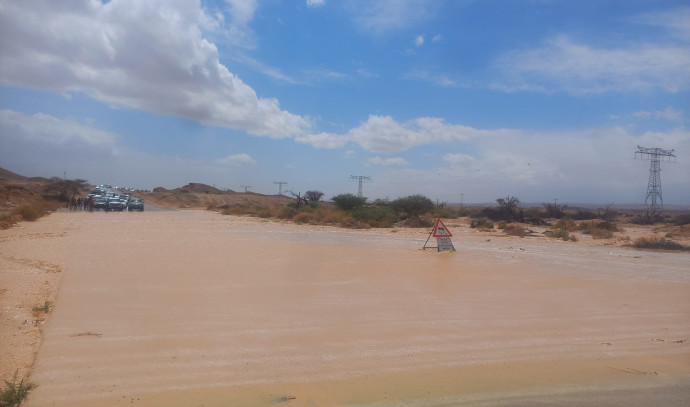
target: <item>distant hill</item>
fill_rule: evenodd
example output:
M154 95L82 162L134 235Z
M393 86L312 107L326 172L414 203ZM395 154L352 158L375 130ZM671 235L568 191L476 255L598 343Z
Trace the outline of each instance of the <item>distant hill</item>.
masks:
M1 168L0 169L0 180L15 181L26 181L29 179L28 178L12 172L8 170Z
M182 187L173 189L167 189L163 187L156 187L150 192L135 192L134 194L150 202L163 206L174 208L195 208L228 207L236 206L247 207L264 206L262 207L282 206L294 200L292 198L280 195L274 196L269 196L251 192L241 193L231 190L221 190L212 186L200 183L190 183Z

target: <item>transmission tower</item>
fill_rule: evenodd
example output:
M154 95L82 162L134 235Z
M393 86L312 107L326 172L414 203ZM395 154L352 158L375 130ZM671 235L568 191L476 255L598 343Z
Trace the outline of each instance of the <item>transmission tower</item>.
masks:
M277 181L273 183L279 185L279 195L282 195L282 186L287 184L289 183L281 181Z
M252 186L246 185L240 185L240 187L244 188L244 192L247 193L249 188L253 187Z
M647 191L645 201L645 210L647 219L652 220L658 216L663 208L663 203L660 172L661 172L661 161L676 162L676 156L673 154L674 150L666 150L659 148L649 148L638 146L638 151L635 152L635 158L643 160L651 160Z
M363 190L362 185L364 180L366 180L371 181L371 177L367 176L357 176L351 175L350 179L358 180L358 192L357 196L361 198L362 196L363 198Z

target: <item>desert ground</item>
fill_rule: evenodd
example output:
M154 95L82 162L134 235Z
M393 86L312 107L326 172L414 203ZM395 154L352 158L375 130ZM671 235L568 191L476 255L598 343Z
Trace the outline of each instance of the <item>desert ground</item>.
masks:
M16 369L37 385L23 405L30 406L390 406L683 405L690 403L690 256L688 252L642 251L581 239L576 244L553 239L512 237L472 230L462 221L447 220L457 252L421 250L430 230L405 228L354 230L227 216L201 209L143 213L61 212L0 231L0 297L2 308L2 378L9 379ZM49 300L54 303L49 313L31 311Z

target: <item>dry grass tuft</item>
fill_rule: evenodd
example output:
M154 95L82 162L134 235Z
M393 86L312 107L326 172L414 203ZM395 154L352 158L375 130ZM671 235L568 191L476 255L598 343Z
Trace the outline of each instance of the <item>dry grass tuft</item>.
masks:
M641 237L635 240L632 245L634 248L645 249L670 250L679 251L690 250L690 248L682 245L676 242L671 241L659 236L653 236L649 237Z
M505 234L509 236L517 236L522 238L526 236L530 233L529 232L526 228L520 225L511 224L507 224L503 229Z
M587 234L591 235L595 239L608 239L613 238L615 232L621 231L614 222L606 220L590 220L588 221L583 221L580 225L579 229L581 230L583 234Z

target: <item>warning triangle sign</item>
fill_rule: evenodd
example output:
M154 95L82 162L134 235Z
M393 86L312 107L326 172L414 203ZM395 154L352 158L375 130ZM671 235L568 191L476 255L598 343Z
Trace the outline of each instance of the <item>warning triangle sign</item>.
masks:
M437 218L437 220L433 230L433 236L436 237L452 237L451 233L446 227L443 223L440 218Z

